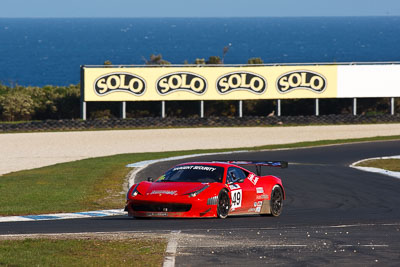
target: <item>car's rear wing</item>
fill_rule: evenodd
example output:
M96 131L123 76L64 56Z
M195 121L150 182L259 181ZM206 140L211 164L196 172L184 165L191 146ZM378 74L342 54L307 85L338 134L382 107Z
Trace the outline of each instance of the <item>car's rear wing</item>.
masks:
M247 166L255 166L256 168L257 175L260 176L261 174L261 168L262 166L273 167L288 168L288 162L286 161L259 161L239 160L226 160L224 161L218 161L221 162L226 162L231 164Z

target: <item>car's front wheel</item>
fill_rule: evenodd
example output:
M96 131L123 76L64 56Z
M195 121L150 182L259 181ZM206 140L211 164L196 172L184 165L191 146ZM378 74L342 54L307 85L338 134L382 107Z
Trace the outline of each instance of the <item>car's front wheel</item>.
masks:
M221 190L218 196L217 215L217 217L222 219L227 217L229 212L230 206L230 201L228 193L226 190Z
M279 216L282 212L283 206L283 200L284 198L282 189L279 185L275 185L273 189L272 190L270 203L271 207L271 215L275 217Z

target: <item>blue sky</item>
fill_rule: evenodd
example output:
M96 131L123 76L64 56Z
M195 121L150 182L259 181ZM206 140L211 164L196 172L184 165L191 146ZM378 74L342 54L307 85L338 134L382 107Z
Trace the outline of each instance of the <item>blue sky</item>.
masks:
M272 0L168 0L49 0L0 0L0 17L89 17L236 17L311 16L400 16L400 0Z

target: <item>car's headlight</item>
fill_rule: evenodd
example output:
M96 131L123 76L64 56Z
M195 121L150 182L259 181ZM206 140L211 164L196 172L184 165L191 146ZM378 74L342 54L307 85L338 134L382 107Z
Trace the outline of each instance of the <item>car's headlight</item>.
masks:
M190 197L194 197L196 196L209 187L209 185L206 185L200 189L197 190L186 194L187 195Z
M132 197L134 197L138 195L142 195L141 194L137 189L138 185L138 183L131 192L130 195ZM129 199L129 190L128 192L127 199Z
M132 197L134 197L138 195L140 193L135 189L134 189L131 194Z

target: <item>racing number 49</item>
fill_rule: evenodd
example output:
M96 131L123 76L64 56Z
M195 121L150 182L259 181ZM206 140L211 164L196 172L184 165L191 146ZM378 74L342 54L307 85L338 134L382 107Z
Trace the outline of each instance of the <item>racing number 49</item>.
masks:
M231 192L232 208L236 208L241 207L242 197L242 191L241 189L239 190L235 190Z

